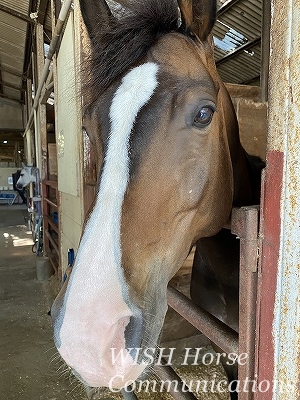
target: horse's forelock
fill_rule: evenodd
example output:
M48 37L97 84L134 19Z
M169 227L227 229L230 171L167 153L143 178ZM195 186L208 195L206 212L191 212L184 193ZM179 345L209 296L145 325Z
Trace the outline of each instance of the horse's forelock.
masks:
M144 2L133 0L127 3L128 10L113 21L106 31L101 34L101 40L92 39L92 44L91 67L92 68L91 79L87 83L88 87L92 87L92 97L91 101L97 99L99 95L103 93L113 81L124 74L131 66L135 66L139 60L143 58L159 36L170 31L177 30L178 26L179 14L177 2L168 0L151 0Z

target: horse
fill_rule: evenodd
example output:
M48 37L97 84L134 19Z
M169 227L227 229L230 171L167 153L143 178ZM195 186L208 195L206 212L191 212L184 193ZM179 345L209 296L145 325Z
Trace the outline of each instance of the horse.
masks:
M223 228L216 235L199 239L196 243L195 253L193 261L190 289L190 297L196 304L217 318L238 333L239 331L239 284L240 244L236 237L229 229ZM245 158L247 162L247 172L250 177L251 191L247 199L243 199L241 204L238 196L234 192L233 203L233 207L256 205L260 204L261 172L266 164L258 157L248 155L245 151ZM238 380L238 364L228 365L226 358L221 360L229 381L230 382ZM237 393L232 385L232 390L230 394L232 400L238 399ZM216 351L220 350L213 342L212 344Z
M192 245L202 238L215 235L228 222L234 198L242 204L250 196L252 191L245 153L240 142L236 117L230 97L216 70L211 33L216 17L216 0L155 0L118 2L118 7L113 7L103 0L80 0L81 13L91 45L89 62L84 76L88 76L89 104L84 106L83 125L98 155L99 165L99 179L95 200L87 217L72 272L54 302L51 313L53 320L55 344L61 356L77 378L87 386L94 387L126 388L129 383L146 377L152 367L167 308L167 286L169 281L180 268Z
M20 173L20 176L16 183L16 188L20 190L27 186L32 182L35 183L37 182L37 178L38 168L36 167L31 166L27 166L22 163L22 169Z

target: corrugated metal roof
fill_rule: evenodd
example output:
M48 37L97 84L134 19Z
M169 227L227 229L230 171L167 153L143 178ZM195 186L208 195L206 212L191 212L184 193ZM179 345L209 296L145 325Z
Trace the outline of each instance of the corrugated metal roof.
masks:
M21 18L20 15L28 17L29 7L30 0L21 0L13 3L8 0L1 0L0 3L0 86L0 96L21 101L22 101L22 92L23 82L22 78L24 65L25 54L27 35L27 30L28 22ZM11 9L11 13L7 12Z
M30 13L37 13L37 16L43 20L45 30L49 30L47 36L51 35L51 29L50 4L50 0L18 0L13 2L10 0L0 0L0 97L6 98L20 102L24 102L24 93L25 81L27 76L31 49L31 41L35 23L34 16Z
M24 61L26 42L27 24L28 23L14 16L0 10L0 87L1 91L0 94L4 97L12 98L21 101L21 91L13 90L12 86L21 89L22 87L22 80L21 76L23 72ZM19 13L20 12L24 13L26 7L25 0L19 2L20 3ZM1 0L0 4L10 8L10 1ZM14 5L12 9L16 12L16 5ZM26 0L28 9L29 0Z
M238 83L252 82L260 76L260 59L261 55L260 44L262 16L262 0L217 0L219 11L217 21L213 30L215 45L215 57L220 75L225 82ZM50 0L20 0L13 2L9 0L0 0L0 96L13 98L19 101L24 100L22 93L23 84L22 75L27 74L25 62L26 52L30 51L28 47L29 40L28 31L30 25L35 25L29 15L33 12L37 12L38 17L43 19L44 27L48 32L47 36L50 40L51 23Z
M225 82L232 83L245 83L259 81L261 62L261 43L262 7L262 0L232 0L222 1L218 0L219 12L217 21L214 27L213 32L215 47L215 57L220 75Z
M2 5L7 7L22 14L28 14L29 2L29 0L18 0L14 2L13 2L10 0L1 0L1 2L0 2Z
M230 83L246 84L250 83L255 84L255 82L259 81L260 70L261 60L261 50L260 45L256 45L248 50L236 55L235 57L229 60L218 66L218 70L220 75L225 82Z

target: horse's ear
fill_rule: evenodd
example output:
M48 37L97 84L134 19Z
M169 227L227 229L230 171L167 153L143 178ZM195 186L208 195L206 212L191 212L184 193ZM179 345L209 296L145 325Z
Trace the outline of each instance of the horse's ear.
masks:
M90 38L92 39L100 34L103 29L105 30L105 27L109 26L111 22L114 18L108 5L105 0L95 0L91 1L85 0L79 0L82 17L88 33Z
M182 25L184 29L188 32L196 34L202 41L206 40L211 32L216 19L216 13L217 7L216 0L178 0L178 4L181 12L182 21Z

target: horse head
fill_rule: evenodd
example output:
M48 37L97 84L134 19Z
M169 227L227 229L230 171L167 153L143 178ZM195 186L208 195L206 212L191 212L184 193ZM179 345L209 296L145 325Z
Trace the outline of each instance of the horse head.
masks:
M96 198L85 225L72 273L56 300L53 309L55 343L61 355L77 377L90 386L110 386L121 389L129 381L140 377L153 360L167 308L166 291L168 282L181 266L191 247L199 238L212 235L219 231L229 218L232 204L235 181L241 179L242 173L233 171L233 164L243 163L236 118L229 96L216 71L210 34L216 15L216 1L206 0L161 0L131 1L112 11L104 0L81 0L81 11L91 42L91 58L92 78L88 88L92 96L85 114L85 127L93 143L98 146L103 155Z
M31 166L27 166L22 163L22 169L20 173L20 176L16 183L16 185L17 189L21 190L22 189L31 183L31 182L36 183L36 178L37 180L36 173L36 168Z

